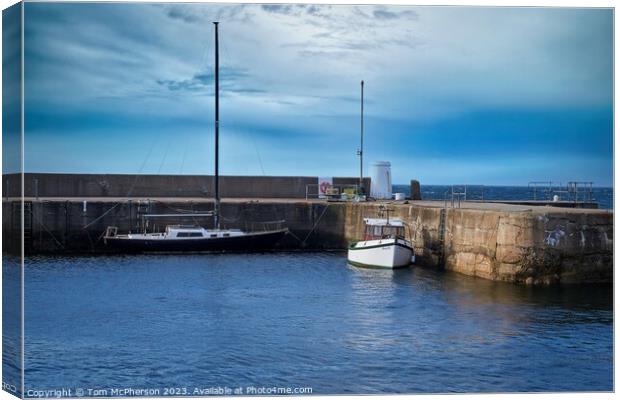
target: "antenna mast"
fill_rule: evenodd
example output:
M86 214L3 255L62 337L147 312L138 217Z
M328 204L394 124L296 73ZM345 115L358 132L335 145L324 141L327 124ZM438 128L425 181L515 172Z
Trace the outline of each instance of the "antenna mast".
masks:
M361 130L360 143L360 147L357 153L360 158L360 168L359 187L360 193L364 193L363 182L363 150L364 128L364 119L363 115L364 111L364 82L362 79L361 84L361 113L360 126Z
M220 206L219 183L219 49L218 26L219 22L213 22L215 29L215 178L215 192L214 215L214 228L220 230Z

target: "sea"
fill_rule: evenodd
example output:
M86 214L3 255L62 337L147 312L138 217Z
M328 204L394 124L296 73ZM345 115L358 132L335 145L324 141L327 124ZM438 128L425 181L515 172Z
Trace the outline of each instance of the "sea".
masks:
M535 287L495 282L445 271L414 267L392 271L349 267L344 252L239 254L27 257L25 264L25 397L52 396L72 397L251 395L298 394L459 393L613 391L613 287L609 285L574 285ZM5 256L3 262L3 381L5 389L20 391L19 260Z
M551 200L554 195L558 195L560 200L573 200L573 196L567 192L566 188L553 187L549 192L548 187L542 186L536 188L524 186L499 186L467 185L467 199L474 200ZM423 200L444 200L450 194L453 186L449 185L421 185L420 189ZM598 203L599 208L604 209L613 209L613 188L609 187L593 187L591 200ZM410 185L399 184L392 186L393 193L405 193L406 197L411 195ZM583 187L579 187L578 200L590 199L589 194L585 192ZM455 192L464 192L465 185L454 186Z

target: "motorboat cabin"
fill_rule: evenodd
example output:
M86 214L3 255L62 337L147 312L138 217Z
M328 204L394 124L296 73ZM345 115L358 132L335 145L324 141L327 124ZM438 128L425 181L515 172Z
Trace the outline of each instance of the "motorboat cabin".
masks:
M395 218L364 218L364 235L362 240L352 243L348 250L348 259L349 263L355 266L381 268L400 268L409 266L414 259L414 251L410 240L406 239L409 228L402 220Z

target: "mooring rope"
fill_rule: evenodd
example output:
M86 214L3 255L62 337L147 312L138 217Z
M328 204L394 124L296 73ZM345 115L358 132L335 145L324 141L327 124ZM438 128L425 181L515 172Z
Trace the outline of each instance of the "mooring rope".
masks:
M40 214L38 219L40 226L46 231L59 246L63 249L65 248L65 247L45 225L42 220L42 216ZM33 214L32 211L30 211L31 215Z
M113 210L122 203L118 202L101 215L94 220L92 221L88 224L82 227L82 229L86 229L97 222L98 221Z
M308 233L304 239L301 243L302 247L306 245L305 244L307 240L314 231L320 222L322 218L326 212L329 207L329 205L328 203L320 216L309 233Z
M107 232L107 227L98 237L96 242L95 243L95 244L99 242L106 234ZM89 235L90 237L90 234Z
M296 239L301 243L303 243L301 239L295 234L290 230L288 230L287 233L288 234L295 238Z
M91 252L94 252L94 244L92 240L92 239L88 230L85 230L85 232L87 236L89 241L90 247Z

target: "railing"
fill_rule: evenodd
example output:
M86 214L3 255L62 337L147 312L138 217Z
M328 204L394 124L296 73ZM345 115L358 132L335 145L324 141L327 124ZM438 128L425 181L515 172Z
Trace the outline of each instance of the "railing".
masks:
M106 229L105 233L104 238L116 236L118 232L118 227L114 226L108 226Z
M569 181L565 187L560 182L545 181L533 181L528 183L528 187L532 194L533 200L550 201L555 201L555 195L560 201L563 197L565 201L573 201L574 203L585 202L594 202L595 200L593 194L593 182L589 181Z
M253 221L246 221L242 223L228 223L222 220L222 229L238 229L243 228L244 231L249 232L259 232L279 230L286 228L287 225L285 220L279 220L275 221L263 221L259 222ZM171 224L150 224L146 221L141 227L139 231L143 233L149 232L156 233L164 232L167 226L171 226ZM113 236L117 234L119 228L112 226L107 227L105 236ZM204 226L201 224L195 224L195 226Z
M325 193L321 193L320 188L320 184L307 184L306 187L305 196L306 200L315 198L319 199L346 200L353 200L360 192L360 186L357 184L333 184L329 185L324 189Z
M284 229L286 226L286 220L278 220L276 221L254 222L244 222L244 230L248 232L271 231Z
M562 184L558 182L548 181L529 181L528 184L528 188L532 195L534 200L552 200L554 194L564 192L560 189Z
M572 181L567 183L567 188L570 198L576 203L581 201L584 202L594 202L593 193L593 182L576 181Z
M444 193L444 208L448 208L448 202L450 202L451 208L460 208L462 202L468 201L468 187L469 191L470 200L480 201L484 201L484 192L485 188L484 185L469 185L461 184L459 185L451 185L450 189ZM478 189L480 190L471 190L472 188Z

